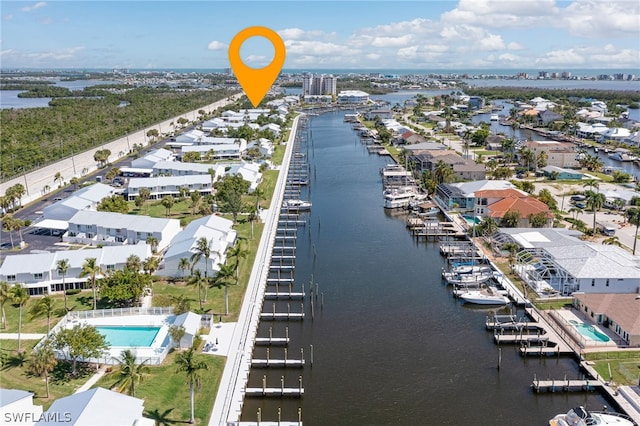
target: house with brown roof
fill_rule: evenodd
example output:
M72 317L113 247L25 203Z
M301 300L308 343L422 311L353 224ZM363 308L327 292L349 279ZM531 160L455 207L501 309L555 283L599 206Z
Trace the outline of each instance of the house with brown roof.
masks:
M482 180L486 179L486 166L483 164L477 164L472 160L465 159L451 150L428 150L416 152L408 158L409 162L415 165L415 170L421 173L427 171L434 171L439 161L441 161L450 167L458 178L471 181Z
M496 222L501 223L506 213L515 211L519 213L519 218L517 227L532 227L530 220L531 216L542 214L546 219L545 227L553 227L554 215L546 204L524 192L518 189L491 189L478 191L475 194L476 201L474 206L475 216L486 217L492 217Z
M573 306L595 322L612 331L618 335L626 344L632 347L640 347L640 294L636 293L573 293Z

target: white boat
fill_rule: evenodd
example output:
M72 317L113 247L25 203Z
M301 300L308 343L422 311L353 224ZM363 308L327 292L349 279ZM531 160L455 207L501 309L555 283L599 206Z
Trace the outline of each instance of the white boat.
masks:
M604 426L608 426L612 425L619 426L634 426L634 424L627 416L612 412L598 412L588 411L581 406L570 410L567 414L559 414L549 421L549 426L589 426L593 425Z
M506 296L502 295L495 287L491 286L483 289L477 290L472 290L468 291L463 294L459 295L459 297L468 303L478 304L485 305L505 305L509 303L510 299Z
M634 160L635 159L633 156L626 153L620 152L612 152L607 156L611 159L615 161L624 162L629 162Z
M285 200L283 204L283 208L289 211L310 211L312 204L312 203L307 201L299 200L293 199L295 200Z
M425 195L424 194L420 194L412 187L399 187L397 188L389 188L383 192L384 203L384 207L391 209L408 207L416 200L424 199Z
M484 283L492 278L492 274L486 273L466 273L462 274L450 272L444 272L443 277L448 284L459 286L474 285L478 285Z
M490 121L497 121L499 120L499 116L496 114L492 114L490 117Z
M472 273L479 274L477 273L489 274L493 273L493 267L486 265L463 265L451 268L450 272L461 274L474 274Z

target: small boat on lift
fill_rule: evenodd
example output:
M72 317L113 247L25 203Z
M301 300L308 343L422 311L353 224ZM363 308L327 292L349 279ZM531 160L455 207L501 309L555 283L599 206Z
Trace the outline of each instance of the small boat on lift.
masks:
M312 203L308 201L299 200L295 199L292 199L283 201L283 208L289 211L310 211L311 207L312 207Z
M496 288L492 286L487 287L479 290L471 290L459 295L459 297L468 303L478 304L483 305L505 305L509 303L510 299L499 292Z
M601 412L587 411L584 407L580 406L570 410L570 411L565 414L559 414L557 415L549 421L549 426L589 426L593 425L604 426L633 426L634 424L628 417L618 413L603 411Z

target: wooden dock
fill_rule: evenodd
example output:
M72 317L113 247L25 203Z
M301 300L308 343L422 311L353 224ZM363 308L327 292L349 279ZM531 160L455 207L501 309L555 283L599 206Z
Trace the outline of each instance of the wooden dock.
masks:
M286 367L293 367L300 368L304 367L305 363L305 359L252 359L251 362L252 367L260 368L277 367L283 368Z
M485 321L485 327L489 330L534 330L541 329L538 323L529 321L525 321L521 319L517 319L515 316L505 315L495 315L497 316L490 317L488 316Z
M278 291L276 292L266 292L264 296L266 300L267 299L273 300L274 299L302 299L306 296L304 292L298 292Z
M596 380L582 379L570 379L546 380L538 380L534 378L531 387L535 392L546 391L552 392L561 391L567 392L574 391L592 391L597 390L603 387L602 383Z
M278 397L301 397L304 393L304 388L246 388L244 393L247 396Z
M528 343L540 343L549 341L549 337L544 335L520 334L510 334L506 335L498 334L494 334L494 340L497 344L508 343Z
M264 312L259 316L264 320L304 320L304 313L282 313Z
M265 338L256 338L255 340L255 344L261 346L287 346L290 340L288 337L279 337L281 338L275 337L267 337Z

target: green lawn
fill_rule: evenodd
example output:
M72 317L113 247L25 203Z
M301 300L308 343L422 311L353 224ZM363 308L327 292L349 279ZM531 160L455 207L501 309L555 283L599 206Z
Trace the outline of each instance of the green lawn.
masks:
M596 362L594 367L598 374L606 380L610 380L609 367L611 368L611 375L615 383L619 385L637 385L640 374L640 351L617 351L613 352L597 352L584 354L585 359Z
M38 341L34 340L22 341L22 348L26 350L26 360L21 363L21 358L16 355L17 345L17 340L0 340L0 351L7 359L1 369L1 387L7 389L22 389L35 393L34 404L43 406L45 411L55 399L72 394L78 388L95 372L79 364L79 376L71 380L67 374L70 370L68 363L59 363L50 375L50 396L47 400L45 382L42 377L32 375L28 370L28 359L30 351Z
M156 420L165 419L165 424L172 423L188 423L190 416L190 402L189 385L185 383L186 377L184 373L176 372L175 356L179 352L175 351L168 355L160 366L149 366L150 372L136 388L136 397L146 400L144 416ZM224 357L209 355L198 355L198 361L204 361L208 366L208 370L201 372L201 387L196 389L195 396L195 411L196 424L208 424L213 405L218 388L225 361ZM116 381L115 367L114 372L106 375L98 381L94 387L110 388Z
M42 296L31 296L26 304L22 309L22 326L21 331L24 333L47 333L47 321L46 317L32 318L29 314L29 310ZM91 290L84 290L81 293L67 296L67 303L70 310L89 310L93 308L93 299ZM6 321L7 329L0 329L2 333L18 333L19 307L8 302L4 306L7 319ZM51 328L64 316L64 296L60 294L51 295L54 301L55 312L51 319Z

